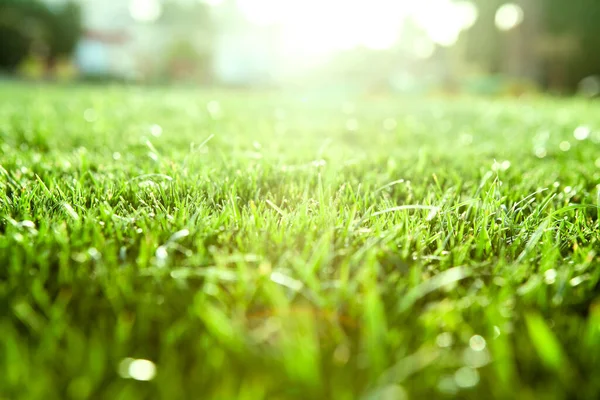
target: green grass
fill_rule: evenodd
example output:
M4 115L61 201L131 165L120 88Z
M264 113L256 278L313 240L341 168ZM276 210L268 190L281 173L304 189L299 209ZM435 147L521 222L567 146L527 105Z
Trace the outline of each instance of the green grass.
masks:
M3 84L0 95L0 399L400 399L445 398L594 399L600 397L600 334L598 185L600 175L600 104L577 100L454 100L344 99L264 93L125 88L35 86ZM156 376L149 382L128 379L128 359L149 359L156 367ZM574 139L575 128L588 125L591 131L585 140Z

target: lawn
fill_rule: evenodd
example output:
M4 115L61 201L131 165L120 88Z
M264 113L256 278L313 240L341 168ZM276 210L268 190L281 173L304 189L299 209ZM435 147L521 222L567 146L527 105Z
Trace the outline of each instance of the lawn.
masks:
M0 398L13 399L408 399L441 398L595 399L600 397L600 277L598 185L600 181L600 103L562 99L441 99L343 98L330 95L240 91L148 88L39 86L2 83L0 94Z

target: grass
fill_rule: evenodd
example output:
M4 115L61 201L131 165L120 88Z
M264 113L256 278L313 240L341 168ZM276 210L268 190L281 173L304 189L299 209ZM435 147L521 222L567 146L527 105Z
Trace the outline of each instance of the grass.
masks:
M591 399L600 397L600 334L598 184L600 180L600 105L580 100L356 99L264 93L99 87L61 87L3 84L0 93L0 398L27 399L393 399L448 398Z

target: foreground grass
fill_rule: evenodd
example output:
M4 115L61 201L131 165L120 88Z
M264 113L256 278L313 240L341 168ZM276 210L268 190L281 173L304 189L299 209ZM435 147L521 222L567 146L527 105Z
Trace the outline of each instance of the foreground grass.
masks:
M0 394L6 398L197 399L295 399L518 398L523 399L598 398L600 394L600 320L597 186L600 181L600 105L580 101L346 100L264 94L111 88L65 88L0 86Z

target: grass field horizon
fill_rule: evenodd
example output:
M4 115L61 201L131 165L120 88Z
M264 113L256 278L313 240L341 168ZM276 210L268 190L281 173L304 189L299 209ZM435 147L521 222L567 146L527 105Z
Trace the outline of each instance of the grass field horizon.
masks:
M349 98L223 90L5 84L0 84L0 362L0 398L145 399L395 399L446 398L592 399L600 397L600 328L599 265L600 103L583 99Z

